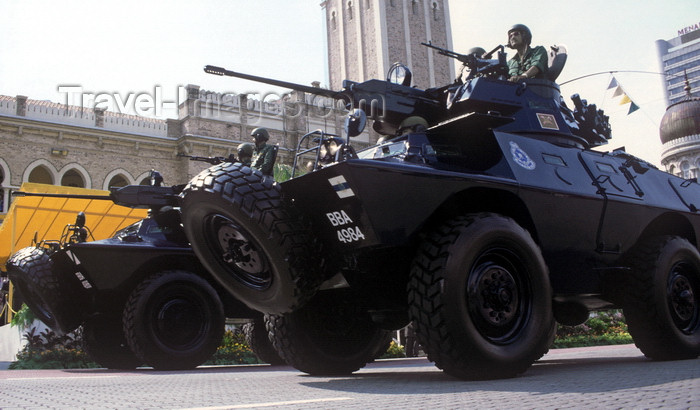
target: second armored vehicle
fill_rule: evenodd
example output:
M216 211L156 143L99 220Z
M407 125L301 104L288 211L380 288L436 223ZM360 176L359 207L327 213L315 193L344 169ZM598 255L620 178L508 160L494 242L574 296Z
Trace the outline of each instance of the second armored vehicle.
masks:
M161 370L194 368L209 359L221 343L226 318L250 319L245 328L250 337L265 328L262 315L242 304L221 287L202 266L190 247L181 225L179 211L176 207L182 186L163 186L157 183L151 186L135 185L112 189L109 197L88 195L88 199L110 200L127 207L149 209L149 217L120 230L111 238L91 242L84 214L79 214L75 224L67 225L60 240L46 240L18 251L7 262L8 275L33 313L57 334L64 334L82 326L83 348L95 362L107 368L130 369L144 364ZM264 360L280 362L262 340L256 344ZM19 193L36 196L85 197L76 195ZM221 162L215 157L213 163Z

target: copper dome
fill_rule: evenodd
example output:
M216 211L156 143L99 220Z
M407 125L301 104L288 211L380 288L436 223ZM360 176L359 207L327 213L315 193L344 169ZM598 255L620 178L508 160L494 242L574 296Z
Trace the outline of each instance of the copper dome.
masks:
M660 123L660 138L662 143L666 143L673 140L683 138L688 136L700 134L700 98L686 98L681 101L674 103L668 107Z

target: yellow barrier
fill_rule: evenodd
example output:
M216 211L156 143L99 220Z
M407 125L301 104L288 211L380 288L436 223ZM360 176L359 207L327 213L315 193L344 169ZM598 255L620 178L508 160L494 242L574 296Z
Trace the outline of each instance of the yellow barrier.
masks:
M147 209L135 209L119 206L108 200L44 197L16 197L0 226L0 266L4 266L7 260L14 252L25 247L32 246L35 235L38 240L59 240L66 225L75 223L76 215L82 211L86 216L86 225L92 233L95 240L109 238L120 229L146 217ZM20 189L22 192L88 195L109 195L108 191L32 183L23 183ZM13 313L10 306L8 323ZM10 301L13 299L10 292Z

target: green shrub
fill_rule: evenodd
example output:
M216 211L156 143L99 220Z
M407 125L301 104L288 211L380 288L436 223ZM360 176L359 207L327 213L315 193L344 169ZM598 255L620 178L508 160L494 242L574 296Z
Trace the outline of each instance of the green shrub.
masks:
M51 369L74 368L92 368L99 367L96 363L92 362L89 357L81 348L81 336L79 332L73 332L63 336L59 336L49 329L37 333L36 328L32 328L23 334L28 343L25 346L17 355L17 360L10 364L9 369Z
M92 361L86 353L80 349L68 349L62 346L47 350L31 350L23 349L17 356L17 360L10 364L9 369L60 369L83 368L96 368L100 366Z
M577 347L603 345L633 343L632 339L628 332L627 326L620 310L610 310L606 311L594 312L588 320L583 324L576 326L570 326L558 325L556 338L552 347L556 348Z
M274 177L275 181L279 182L283 182L291 179L292 171L292 167L289 165L278 163L274 164Z
M33 313L26 304L22 304L21 308L13 317L11 321L11 326L16 327L18 326L23 328L27 328L37 319Z
M245 341L245 337L241 331L237 329L235 330L227 330L224 335L221 344L211 358L204 363L206 365L221 365L244 364L252 364L261 363Z
M387 350L384 354L379 357L380 359L393 358L402 358L406 357L405 350L404 346L401 345L392 340Z

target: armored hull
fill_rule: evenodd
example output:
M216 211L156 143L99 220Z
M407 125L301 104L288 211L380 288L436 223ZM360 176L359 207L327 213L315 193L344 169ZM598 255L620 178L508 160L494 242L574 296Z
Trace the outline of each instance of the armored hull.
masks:
M183 369L195 367L208 359L220 344L226 317L253 318L257 315L225 291L211 277L196 258L179 224L179 211L171 209L152 217L146 218L117 232L114 237L90 242L76 239L47 242L18 251L7 262L8 275L33 313L57 334L66 334L82 325L83 347L93 360L105 367L126 369L145 364L161 369ZM70 225L68 231L81 231L85 229L82 225Z
M511 377L523 372L549 349L557 322L572 326L586 321L591 310L621 306L637 346L650 358L665 360L697 357L700 353L700 255L698 251L700 188L696 181L676 178L623 151L593 151L612 137L607 115L575 94L569 110L553 80L508 81L503 45L496 61L460 54L429 45L441 54L457 58L472 72L466 82L425 90L411 88L409 68L394 64L387 77L398 81L345 82L343 90L318 92L303 86L290 87L344 100L351 110L346 121L347 142L338 144L339 137L315 130L298 140L297 157L308 163L310 172L280 184L247 182L256 173L238 164L225 164L202 172L183 191L183 224L195 252L215 278L246 303L268 314L266 320L274 345L287 362L308 373L349 373L373 358L383 330L401 328L410 322L429 359L449 374L466 379ZM232 240L224 246L200 239L220 235L219 219L230 221L240 227L270 269L266 275L253 278L228 268L226 260L239 249ZM356 153L349 139L359 134L367 121L388 140ZM207 72L280 83L207 66ZM292 240L289 232L303 232Z

